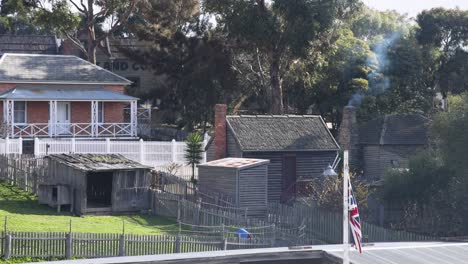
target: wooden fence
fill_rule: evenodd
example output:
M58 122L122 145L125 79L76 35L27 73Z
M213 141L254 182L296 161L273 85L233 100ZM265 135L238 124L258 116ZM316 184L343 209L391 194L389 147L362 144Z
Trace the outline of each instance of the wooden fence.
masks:
M243 238L220 233L216 236L208 235L190 235L192 236L178 234L174 235L149 235L115 234L73 233L56 232L52 233L26 232L0 232L0 255L7 259L14 257L34 257L45 258L52 257L65 258L69 259L74 257L83 258L146 255L179 253L241 249L258 248L271 246L270 241L266 241L259 238Z
M15 155L11 154L9 155L0 155L0 178L8 183L16 186L22 189L22 190L37 194L39 184L44 183L46 175L47 165L45 160L40 158L36 158L31 155Z
M342 243L342 214L334 211L320 209L300 204L295 204L291 206L278 203L269 203L267 222L274 223L279 230L304 226L302 242L308 244L314 244L320 241L324 243ZM389 229L377 226L366 222L361 219L361 223L363 235L363 242L382 242L417 241L423 241L436 240L432 237L409 232Z
M185 158L186 142L168 141L154 141L134 140L124 140L105 138L93 139L65 138L61 139L49 138L34 138L34 157L39 158L51 154L73 153L84 154L121 154L127 158L162 171L171 172L186 179L190 179L192 172L191 166L188 166ZM23 142L26 140L21 138L13 139L0 139L0 154L8 155L10 154L23 155ZM210 136L206 135L202 146L206 146ZM201 163L206 162L206 153L203 153ZM198 170L195 168L195 176Z

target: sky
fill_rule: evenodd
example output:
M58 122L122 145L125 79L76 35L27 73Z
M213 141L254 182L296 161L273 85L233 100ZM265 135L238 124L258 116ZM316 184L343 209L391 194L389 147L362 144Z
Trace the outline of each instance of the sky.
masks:
M462 9L468 10L468 0L362 0L366 5L381 11L388 10L395 10L402 14L407 13L410 17L414 17L420 12L425 9L430 9L434 7L438 7L453 8L458 7Z

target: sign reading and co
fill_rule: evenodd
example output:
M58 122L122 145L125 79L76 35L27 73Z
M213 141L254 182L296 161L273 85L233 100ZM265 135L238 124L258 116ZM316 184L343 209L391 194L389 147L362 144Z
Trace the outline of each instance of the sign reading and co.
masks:
M148 67L144 65L142 65L138 63L130 63L126 61L115 61L112 63L108 61L104 62L97 62L96 64L108 70L117 71L127 71L130 69L134 71L144 71L148 69Z

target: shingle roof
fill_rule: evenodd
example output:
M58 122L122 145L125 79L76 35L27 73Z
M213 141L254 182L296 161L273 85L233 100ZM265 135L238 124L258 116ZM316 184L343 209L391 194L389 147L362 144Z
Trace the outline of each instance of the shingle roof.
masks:
M137 98L116 92L106 89L101 86L92 86L80 87L80 89L70 89L69 85L27 85L18 85L11 89L1 94L0 95L0 99L32 100L56 100L71 101L88 100L111 101L122 101L127 102L139 99Z
M244 151L280 151L307 150L311 151L322 150L337 150L339 147L320 116L294 116L290 115L278 116L265 116L227 116L228 125L233 132L243 152Z
M3 55L0 61L0 83L56 83L97 84L106 84L127 85L132 82L118 75L104 69L80 58L75 56L65 55L48 55L26 54L14 54L8 53Z
M396 145L424 145L428 143L429 129L430 120L423 116L416 114L397 114L395 115L388 115L374 119L360 127L360 143L363 144Z
M142 169L150 169L150 167L141 164L126 158L121 155L111 154L57 154L53 155L49 155L48 158L76 169L84 171L104 171L119 170Z
M55 36L51 35L0 35L0 55L6 53L18 53L41 54L58 54L58 45Z

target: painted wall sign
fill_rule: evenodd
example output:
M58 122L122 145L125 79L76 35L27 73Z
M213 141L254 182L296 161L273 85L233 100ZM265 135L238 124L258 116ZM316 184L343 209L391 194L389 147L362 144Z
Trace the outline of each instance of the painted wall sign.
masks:
M145 65L143 65L135 62L131 62L119 60L117 60L112 63L110 61L100 62L98 61L96 64L108 70L117 71L130 71L128 70L137 71L145 71L149 68ZM112 70L111 68L112 65Z

